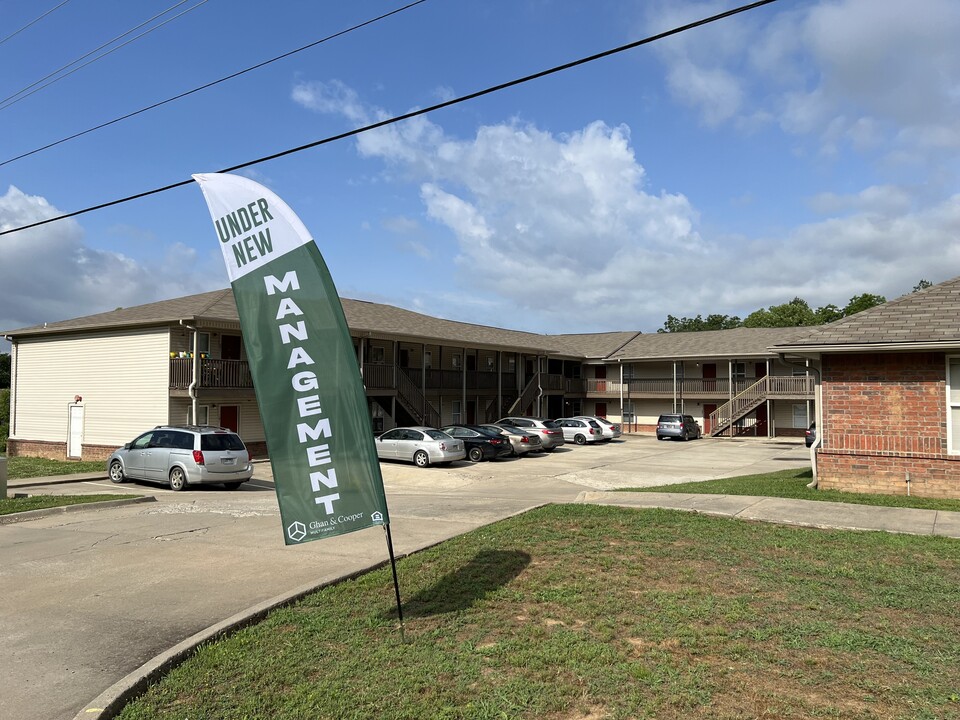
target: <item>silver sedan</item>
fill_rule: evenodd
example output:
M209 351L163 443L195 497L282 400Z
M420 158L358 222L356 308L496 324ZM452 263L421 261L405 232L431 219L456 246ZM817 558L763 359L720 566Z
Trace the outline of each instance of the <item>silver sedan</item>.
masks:
M543 448L540 437L534 432L528 432L522 429L504 424L486 424L481 426L505 436L510 441L513 451L513 455L518 457L531 452L541 452Z
M384 433L376 438L377 457L382 460L396 460L412 462L419 467L427 467L432 464L447 463L465 458L466 454L463 442L433 428L416 426L395 428Z

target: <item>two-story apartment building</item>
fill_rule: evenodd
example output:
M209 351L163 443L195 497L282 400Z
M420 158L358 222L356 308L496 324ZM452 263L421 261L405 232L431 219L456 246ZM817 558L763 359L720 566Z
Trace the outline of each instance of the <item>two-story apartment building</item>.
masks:
M810 418L813 385L803 368L782 363L766 346L795 337L797 330L742 329L702 333L641 335L638 331L549 335L451 321L382 304L344 299L343 304L365 386L374 432L401 425L491 421L510 413L560 417L579 413L603 415L636 431L652 431L659 413L680 410L696 416L709 432L722 434L799 435ZM102 457L146 428L165 423L217 424L237 430L256 456L267 451L232 291L221 290L6 332L12 346L11 429L8 453L88 459Z

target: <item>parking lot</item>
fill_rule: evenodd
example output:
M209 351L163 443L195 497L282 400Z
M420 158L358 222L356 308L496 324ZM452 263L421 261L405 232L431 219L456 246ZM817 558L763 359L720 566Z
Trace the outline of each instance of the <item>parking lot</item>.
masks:
M78 494L116 492L156 499L152 502L49 516L0 528L0 580L6 591L0 611L0 653L7 661L0 677L0 717L30 720L73 718L103 691L148 660L193 635L247 609L382 562L386 558L383 532L376 528L293 547L284 547L269 463L258 463L253 480L232 493L214 485L175 492L164 486L141 483L113 484L105 478L59 485L11 488L18 492ZM659 442L651 436L635 436L595 446L565 446L552 453L479 463L458 462L448 467L420 468L401 462L381 463L397 553L408 553L547 502L574 502L582 491L668 484L808 466L809 456L800 439L788 441L706 439L688 442Z

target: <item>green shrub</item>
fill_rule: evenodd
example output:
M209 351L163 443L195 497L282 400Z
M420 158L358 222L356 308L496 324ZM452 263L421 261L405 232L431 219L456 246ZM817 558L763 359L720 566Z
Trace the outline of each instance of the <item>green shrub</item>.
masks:
M9 433L10 389L0 389L0 454L5 453L6 449L7 440Z

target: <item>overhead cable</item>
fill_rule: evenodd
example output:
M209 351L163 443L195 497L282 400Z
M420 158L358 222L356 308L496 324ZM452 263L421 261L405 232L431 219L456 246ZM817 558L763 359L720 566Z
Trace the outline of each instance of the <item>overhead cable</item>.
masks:
M41 20L45 17L69 2L69 0L63 0L59 4L47 11L25 25L15 31L0 39L0 44L4 43Z
M63 72L94 54L150 23L190 0L181 0L174 5L94 49L4 99L0 100L0 110L4 110L37 92L128 45L199 7L209 0L201 0L195 5L129 39L125 42L102 53L67 72Z
M760 0L752 3L721 13L624 45L529 75L421 109L390 118L303 145L265 156L217 171L221 173L231 172L340 140L419 116L474 99L607 57L757 8L773 3L778 0ZM191 178L164 186L22 226L0 231L0 236L18 232L164 192L191 184L195 181Z
M250 72L364 27L427 1L428 0L416 0L407 5L332 34L303 46L226 76L158 102L48 144L0 162L0 167L117 123L141 114L196 93Z

